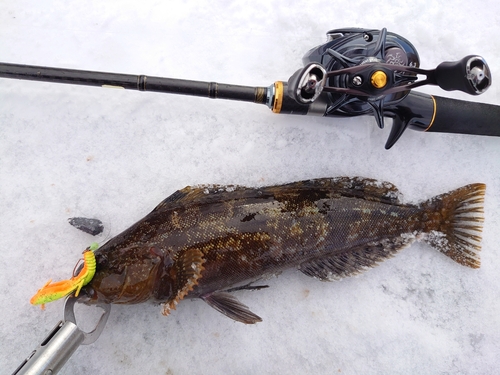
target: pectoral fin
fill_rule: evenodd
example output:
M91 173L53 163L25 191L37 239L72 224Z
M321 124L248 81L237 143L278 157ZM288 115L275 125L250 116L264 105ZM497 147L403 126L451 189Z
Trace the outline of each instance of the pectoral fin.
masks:
M223 314L234 320L247 324L252 324L263 321L261 318L249 310L247 306L243 304L235 297L229 293L225 292L217 292L200 297L212 307Z
M174 286L175 293L173 298L162 304L163 309L162 311L163 315L169 315L171 310L175 310L178 303L198 284L198 280L202 277L202 272L204 269L203 264L205 261L203 254L200 250L192 248L187 250L180 254L174 265L176 280Z

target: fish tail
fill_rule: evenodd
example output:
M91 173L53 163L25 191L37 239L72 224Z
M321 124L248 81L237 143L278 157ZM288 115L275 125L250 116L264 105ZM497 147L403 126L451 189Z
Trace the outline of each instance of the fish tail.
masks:
M458 263L473 268L480 268L480 245L484 210L483 206L486 184L477 183L465 186L445 194L437 196L423 203L422 205L427 215L431 218L426 229L425 241Z

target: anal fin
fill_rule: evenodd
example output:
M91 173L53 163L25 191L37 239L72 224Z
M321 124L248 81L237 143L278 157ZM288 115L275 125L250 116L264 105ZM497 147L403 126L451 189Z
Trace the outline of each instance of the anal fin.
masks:
M173 289L176 291L175 296L168 301L162 304L163 309L162 312L163 315L170 315L171 310L175 310L178 303L198 284L198 280L202 277L202 272L204 269L203 264L205 260L201 251L195 248L191 248L180 254L175 263L174 266L176 273L176 281Z
M338 280L347 277L356 275L376 266L380 263L396 255L399 251L408 246L415 241L415 237L411 235L404 235L395 238L382 240L377 242L372 242L360 247L345 250L339 253L328 255L311 260L300 265L299 270L308 276L316 278L322 281L329 281Z
M248 307L240 302L236 297L227 292L216 292L201 297L205 302L218 311L232 319L247 324L254 324L263 320L260 317L250 311Z

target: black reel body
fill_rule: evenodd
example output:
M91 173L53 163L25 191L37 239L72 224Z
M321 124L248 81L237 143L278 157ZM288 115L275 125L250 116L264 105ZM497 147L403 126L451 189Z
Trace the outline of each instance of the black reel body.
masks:
M458 61L441 63L435 70L421 70L419 57L415 47L406 39L385 29L378 30L355 28L332 29L327 33L328 41L324 44L310 50L303 58L304 68L296 72L288 81L287 94L299 105L309 107L301 113L319 114L325 116L353 116L370 114L374 116L379 127L384 128L384 117L393 118L393 125L386 146L387 150L397 141L407 127L417 130L428 130L434 121L436 109L435 99L429 95L411 92L413 88L429 84L438 86L445 90L460 90L472 95L480 95L491 85L491 72L483 58L475 55L469 55ZM419 75L426 75L425 79L419 79Z
M332 72L369 63L383 63L418 68L420 64L419 56L414 46L406 39L394 33L388 32L384 29L380 30L374 30L358 28L333 29L327 33L328 42L307 52L303 58L303 63L306 65L312 62L321 64L328 72ZM369 87L372 91L372 95L368 96L355 95L344 92L328 92L328 106L324 115L349 116L371 114L379 108L386 108L398 102L407 96L411 90L406 90L383 95L378 94L376 89ZM325 84L330 87L343 88L347 90L357 90L363 85L371 84L371 77L366 74L361 75L357 74L344 73L339 75L330 76ZM416 79L416 75L408 72L399 73L400 82L393 82L397 80L387 74L390 82L385 84L402 84ZM383 120L379 125L383 128Z

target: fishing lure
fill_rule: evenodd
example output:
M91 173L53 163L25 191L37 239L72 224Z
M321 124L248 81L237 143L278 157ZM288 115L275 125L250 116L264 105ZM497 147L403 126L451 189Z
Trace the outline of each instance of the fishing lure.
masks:
M283 185L254 188L215 185L185 188L176 192L159 204L151 213L95 251L96 273L90 282L81 289L79 300L88 303L134 304L149 301L163 304L163 314L168 315L185 298L200 298L216 310L237 321L249 324L258 322L262 319L238 300L233 292L243 289L261 289L251 283L279 273L289 268L296 268L306 275L325 281L336 280L358 274L390 258L417 240L423 240L460 264L473 268L481 266L479 256L483 215L485 184L471 184L415 205L401 203L399 190L391 183L356 177L340 177L301 181Z
M98 247L98 243L94 243L83 252L83 266L77 275L68 280L64 280L52 283L52 278L31 298L30 303L34 305L40 305L43 310L46 303L55 301L75 292L75 298L79 295L81 288L89 283L94 276L96 269L96 261L94 252Z

